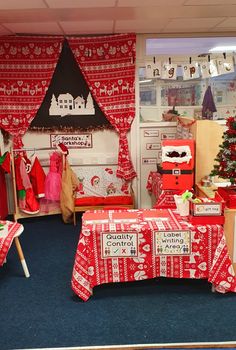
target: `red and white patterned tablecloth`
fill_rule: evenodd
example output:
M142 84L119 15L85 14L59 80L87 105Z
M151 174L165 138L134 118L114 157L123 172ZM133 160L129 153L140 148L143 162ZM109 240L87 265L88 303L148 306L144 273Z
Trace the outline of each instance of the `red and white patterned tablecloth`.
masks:
M94 287L105 283L134 281L154 278L159 276L175 278L189 278L206 279L213 284L216 290L223 293L230 291L236 292L236 278L226 245L223 227L218 225L193 226L170 209L153 209L149 210L126 210L96 211L86 212L82 218L82 228L78 244L72 275L72 290L85 301L92 295ZM110 248L115 255L116 247L122 251L123 247L116 246L112 247L113 242L118 242L128 245L129 239L135 247L135 237L137 237L137 250L127 247L131 253L126 257L114 256L110 258ZM108 240L110 245L109 250L106 245ZM172 253L167 253L170 245ZM178 252L179 246L181 247L181 253Z
M176 209L176 205L174 199L174 194L179 194L183 192L184 191L178 190L163 190L162 187L162 176L159 172L151 171L150 172L147 180L146 189L154 196L155 200L155 203L153 207L157 209L164 208Z
M23 225L16 222L6 221L1 221L0 219L0 266L2 266L5 260L9 250L13 241L14 237L20 235L23 231Z

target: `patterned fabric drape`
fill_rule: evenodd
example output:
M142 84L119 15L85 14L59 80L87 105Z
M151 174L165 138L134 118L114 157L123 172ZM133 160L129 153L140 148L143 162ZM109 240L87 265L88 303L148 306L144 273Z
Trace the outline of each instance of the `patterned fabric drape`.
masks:
M92 37L68 38L69 44L93 95L99 106L107 118L119 134L119 147L117 176L129 181L136 176L130 156L128 146L127 133L130 129L133 120L135 116L135 51L136 36L133 34L119 34L106 36Z
M49 85L58 60L62 45L63 38L59 37L55 38L51 37L9 37L5 36L0 38L0 127L9 132L13 137L14 147L18 148L22 146L22 137L27 130L42 102Z

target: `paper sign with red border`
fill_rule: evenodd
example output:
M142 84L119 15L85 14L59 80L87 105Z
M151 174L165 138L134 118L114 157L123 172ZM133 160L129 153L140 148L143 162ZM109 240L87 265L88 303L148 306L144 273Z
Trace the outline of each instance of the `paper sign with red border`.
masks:
M160 150L161 148L161 144L159 143L146 143L146 150Z
M157 162L157 158L142 158L142 163L143 165L147 165L156 164Z
M136 212L126 212L122 211L120 212L115 212L111 214L112 219L112 222L117 223L137 223L138 221L138 213Z
M85 212L82 217L84 226L85 225L94 224L98 224L107 223L110 221L109 214L107 211L105 212L95 212L89 213L91 212Z
M81 148L79 149L86 148L91 148L93 147L92 138L92 133L78 133L76 134L50 134L50 143L52 148L56 147L58 143L62 143L68 148L72 148L70 149L77 148L75 149Z
M144 130L144 137L158 137L159 135L159 130L155 129L153 130Z

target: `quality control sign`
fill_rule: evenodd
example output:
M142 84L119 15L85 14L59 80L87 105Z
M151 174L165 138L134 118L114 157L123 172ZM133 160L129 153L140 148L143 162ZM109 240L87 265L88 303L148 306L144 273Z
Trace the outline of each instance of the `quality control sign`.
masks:
M163 255L190 255L191 253L191 232L188 230L174 230L172 231L155 231L154 234L154 248L155 254L156 256Z
M102 242L101 249L101 253L103 260L104 258L121 257L137 257L138 255L138 233L136 232L124 232L120 233L114 232L102 232L101 235L101 244Z

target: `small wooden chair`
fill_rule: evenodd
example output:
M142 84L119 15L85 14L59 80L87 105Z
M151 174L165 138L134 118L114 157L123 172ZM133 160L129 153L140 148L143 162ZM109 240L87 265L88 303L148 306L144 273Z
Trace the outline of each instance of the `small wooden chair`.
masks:
M11 230L15 230L10 232L8 232L4 239L5 240L6 240L3 246L4 250L1 252L3 253L2 258L5 258L3 262L4 263L6 263L7 259L7 254L12 244L10 243L14 241L21 264L26 278L30 277L29 271L26 263L21 245L19 239L19 237L22 233L24 229L23 225L15 222L15 223L8 221L3 224L5 225L6 223L7 231L10 223L11 227Z

